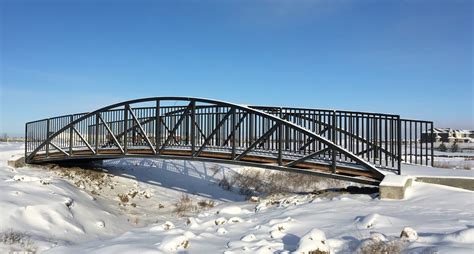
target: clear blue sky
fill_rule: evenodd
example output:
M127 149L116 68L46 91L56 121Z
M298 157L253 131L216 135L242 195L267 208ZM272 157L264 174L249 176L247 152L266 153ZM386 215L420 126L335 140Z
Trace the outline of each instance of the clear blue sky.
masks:
M434 120L437 127L473 128L473 1L425 1L421 0L385 1L166 1L59 0L55 1L0 0L1 18L1 50L0 131L21 136L26 121L64 114L94 110L99 107L129 99L152 96L189 96L204 97L245 104L259 104L371 111L400 114L404 117Z

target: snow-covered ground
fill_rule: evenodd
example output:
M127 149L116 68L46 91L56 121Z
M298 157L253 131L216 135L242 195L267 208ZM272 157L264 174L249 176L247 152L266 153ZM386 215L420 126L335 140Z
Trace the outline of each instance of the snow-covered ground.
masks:
M144 159L124 159L105 162L106 173L76 168L28 168L12 169L6 166L6 160L12 155L23 153L22 144L10 144L0 143L0 233L0 253L27 250L49 253L164 253L175 252L204 253L301 253L318 248L332 253L377 252L389 249L390 253L401 251L408 253L474 253L474 192L448 187L415 182L407 194L407 199L399 201L378 199L376 194L351 194L343 192L315 192L311 194L289 194L266 197L256 202L248 201L236 191L225 190L217 184L224 178L229 179L242 169L235 166L217 165L210 163ZM184 193L195 204L213 204L209 205L197 205L178 216L175 205L185 198ZM454 172L473 172L469 170L455 170L408 166L405 170L410 170L414 172L440 170L448 175ZM309 187L315 189L326 188L335 182L323 181ZM399 237L404 228L404 237Z
M424 166L416 165L402 164L401 174L409 176L422 176L445 177L467 177L474 178L474 170L472 169L447 168L428 167Z

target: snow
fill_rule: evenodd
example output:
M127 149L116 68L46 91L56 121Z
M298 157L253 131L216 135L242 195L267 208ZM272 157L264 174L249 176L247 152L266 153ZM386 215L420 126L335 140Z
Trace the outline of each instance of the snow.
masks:
M182 235L171 235L165 237L162 242L157 244L161 250L166 251L164 252L176 251L186 249L189 247L189 240L186 236Z
M474 170L458 169L441 168L433 167L429 167L417 165L413 165L403 164L401 171L402 175L412 176L416 177L417 176L443 177L465 177L474 178Z
M384 215L377 213L373 212L363 216L357 216L354 222L355 226L359 229L375 229L386 228L390 227L399 223L403 223L403 220L395 216L392 216Z
M416 182L408 189L405 200L380 200L376 195L339 193L333 191L330 195L305 193L261 197L259 202L245 201L245 197L234 192L224 190L218 186L219 180L240 171L238 167L196 162L144 159L124 159L105 162L108 171L91 174L76 168L67 170L26 167L13 169L6 166L7 159L12 155L23 153L22 144L0 144L0 211L0 232L22 232L24 238L30 241L28 247L43 253L234 253L297 253L317 249L334 253L353 253L374 243L394 244L401 246L405 253L474 253L474 192L445 186ZM184 193L194 202L201 200L212 200L216 202L215 207L198 209L180 217L173 211L174 205ZM444 172L446 176L457 175L459 170L438 169L416 166L412 171L418 174L429 172ZM0 240L0 253L27 248L20 244L15 244ZM121 202L118 193L128 198L128 202ZM403 229L410 236L406 239L400 237Z
M460 243L467 243L474 244L474 228L467 228L469 229L465 229L454 232L443 237L444 242L445 241L448 241Z
M412 242L417 240L418 239L418 235L417 233L413 228L409 227L405 227L402 231L402 232L400 237L404 240L406 240Z
M324 232L320 230L315 228L310 231L303 236L300 240L298 244L298 246L294 253L308 253L317 251L330 253L330 248L327 243L326 237Z
M251 213L251 212L247 210L243 210L241 207L235 206L227 206L229 207L225 207L219 211L219 214L223 214L236 215L244 213Z

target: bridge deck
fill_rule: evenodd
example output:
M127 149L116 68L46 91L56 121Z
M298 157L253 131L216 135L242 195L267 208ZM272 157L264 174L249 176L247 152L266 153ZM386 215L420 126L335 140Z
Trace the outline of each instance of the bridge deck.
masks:
M268 153L262 152L249 154L243 157L238 161L233 161L229 152L224 149L215 149L202 152L200 156L193 158L190 150L178 147L165 150L160 154L155 154L147 149L133 148L128 150L126 156L118 149L107 149L101 150L96 154L86 149L75 149L72 156L65 156L64 153L57 151L50 151L47 157L45 152L38 153L32 160L37 163L52 162L58 162L70 160L88 160L92 158L104 160L131 157L141 157L146 158L148 157L166 159L187 159L205 161L218 163L244 165L248 166L269 168L273 169L298 172L317 175L367 184L374 185L381 183L373 173L360 167L349 164L338 163L335 174L332 170L330 161L326 160L314 160L298 163L295 168L287 168L278 165L278 158ZM288 159L282 159L283 164L292 162L294 160Z

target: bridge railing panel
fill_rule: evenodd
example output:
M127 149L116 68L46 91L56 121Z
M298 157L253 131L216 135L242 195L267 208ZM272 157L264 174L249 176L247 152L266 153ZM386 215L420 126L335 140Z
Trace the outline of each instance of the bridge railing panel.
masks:
M429 165L433 166L434 158L434 143L436 138L433 131L434 127L432 121L424 121L408 119L401 119L401 131L402 137L401 142L402 158L406 163L422 165Z
M398 148L398 141L400 138L398 122L401 118L397 115L373 113L314 109L290 108L262 107L254 107L274 115L280 115L287 120L314 132L325 138L330 140L367 161L375 165L400 172L400 152ZM299 136L292 137L296 142L291 143L293 151L297 145L308 153L321 149L321 143L315 140L308 140L305 135L298 134ZM345 155L338 153L338 161L353 162L353 160ZM331 156L329 151L318 156L323 157Z
M25 145L25 153L26 157L28 155L46 140L48 136L48 126L47 128L48 119L32 122L30 122L26 124L25 133L26 140ZM45 147L40 150L45 152L46 148L47 147Z

